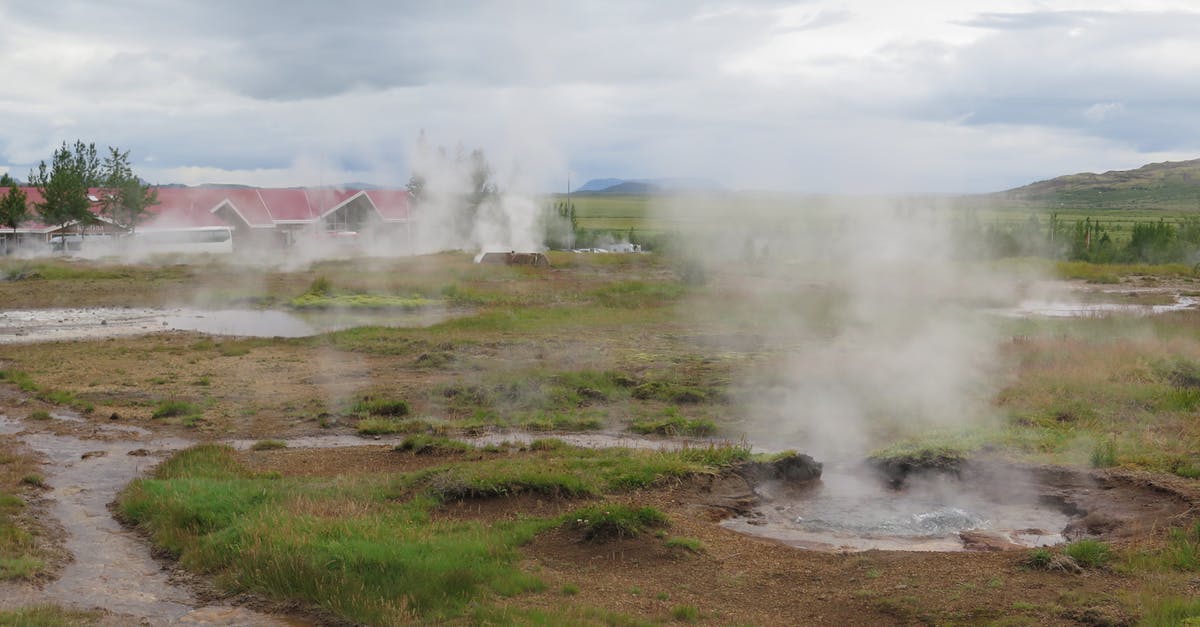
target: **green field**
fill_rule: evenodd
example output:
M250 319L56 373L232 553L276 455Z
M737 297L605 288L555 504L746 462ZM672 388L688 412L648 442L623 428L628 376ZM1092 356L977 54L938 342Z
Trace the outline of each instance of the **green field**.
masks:
M728 227L732 216L759 220L802 213L835 210L853 211L857 207L894 207L897 211L930 210L944 213L948 220L969 222L978 226L1015 230L1034 220L1044 227L1053 215L1064 226L1085 220L1100 223L1118 243L1126 241L1134 224L1163 220L1173 223L1200 216L1200 195L1191 189L1173 189L1149 195L1145 190L1121 190L1103 194L1068 192L1045 198L1010 198L999 195L874 197L834 196L801 194L719 193L704 195L573 195L570 200L576 208L578 225L581 229L610 231L620 233L664 234L698 229L708 231ZM565 195L554 196L555 203L566 200ZM1094 202L1086 202L1089 194L1095 194Z

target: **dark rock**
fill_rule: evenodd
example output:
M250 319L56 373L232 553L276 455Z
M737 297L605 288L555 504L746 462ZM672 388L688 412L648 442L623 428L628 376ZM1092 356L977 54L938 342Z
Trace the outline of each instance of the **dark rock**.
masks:
M813 481L821 477L823 465L815 460L810 456L793 452L785 454L770 462L749 462L738 467L738 473L752 484L773 480L793 483Z
M97 451L90 451L86 452L81 455L81 459L88 459L98 457L102 457L107 455L107 451L99 450Z
M902 488L909 476L920 474L939 474L959 477L966 458L958 452L927 450L912 454L883 458L869 458L866 462L894 488Z

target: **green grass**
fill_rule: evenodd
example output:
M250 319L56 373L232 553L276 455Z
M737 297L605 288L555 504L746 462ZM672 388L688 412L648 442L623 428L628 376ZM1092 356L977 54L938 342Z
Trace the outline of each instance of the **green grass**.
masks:
M88 612L75 610L70 610L57 606L47 604L0 611L0 626L23 627L79 627L98 624L103 614L97 611Z
M410 407L406 401L398 399L377 398L367 397L355 403L351 411L355 413L366 414L373 416L382 416L395 417L407 415L410 411Z
M42 421L51 419L50 415L47 411L43 410L35 410L29 414L28 419Z
M549 492L590 493L648 485L664 477L717 470L675 452L559 448L520 458L483 459L401 474L374 474L328 478L283 478L258 475L239 464L232 448L205 444L181 452L161 464L149 478L135 480L118 498L119 515L148 533L157 547L179 557L183 567L212 576L226 588L252 591L277 599L312 603L352 621L373 624L448 621L468 615L490 615L489 599L545 589L540 581L520 569L517 548L541 531L562 523L563 519L521 519L485 523L433 520L428 513L445 497L500 496L528 488ZM661 512L634 510L628 519L612 508L595 516L595 521L610 521L619 528L662 523ZM710 452L690 456L696 459L720 459L726 456Z
M1117 283L1120 278L1130 276L1180 277L1195 277L1196 273L1194 267L1183 264L1097 264L1079 261L1063 261L1055 263L1055 271L1061 277L1067 279L1079 279L1097 283Z
M685 537L670 537L663 543L669 548L674 549L678 549L692 553L703 553L706 549L704 543L698 539Z
M157 419L194 416L201 413L200 408L194 404L186 401L169 399L160 402L153 411L151 417Z
M520 420L520 426L531 431L592 431L602 429L605 423L601 418L558 413L538 413L533 416Z
M719 393L689 385L666 381L652 381L641 384L632 390L632 397L643 400L659 400L672 403L685 404L692 404L703 403L721 396Z
M679 283L658 282L654 283L634 280L611 283L601 288L594 290L591 295L600 306L608 307L636 308L661 306L673 303L685 293L685 287Z
M695 622L699 620L700 616L700 612L698 608L692 605L681 605L671 608L671 616L674 621L679 622Z
M24 372L12 370L0 370L0 381L5 381L17 385L23 392L36 392L38 388L29 375Z
M1098 443L1093 447L1090 459L1092 468L1108 468L1116 466L1118 462L1117 452L1115 440L1111 438Z
M405 452L411 452L418 455L448 454L465 453L476 449L467 443L443 437L432 436L423 434L417 434L405 438L394 450Z
M676 412L671 412L661 417L638 421L631 424L628 430L641 434L654 434L670 436L706 436L715 433L717 429L716 425L711 419L691 419L683 417Z
M1151 599L1148 603L1140 623L1144 627L1178 627L1188 625L1200 625L1200 598L1177 596L1169 596Z
M1063 547L1063 553L1076 561L1081 567L1098 568L1107 564L1113 557L1112 551L1108 544L1094 540L1087 539L1074 542Z
M636 508L624 505L612 504L582 508L564 516L563 525L582 532L586 541L603 542L619 539L634 538L650 530L667 526L669 522L665 514L651 507L642 507Z
M342 309L383 310L390 309L413 310L425 308L442 304L438 301L416 296L404 297L400 296L376 294L334 294L328 295L304 294L291 300L290 305L297 309Z
M32 580L45 569L46 565L42 560L28 555L23 555L18 557L0 557L0 581L9 580Z
M1200 572L1200 522L1196 522L1191 527L1170 528L1165 546L1152 550L1128 552L1124 555L1123 567L1126 572L1137 574L1149 572L1160 572L1175 571L1187 573Z

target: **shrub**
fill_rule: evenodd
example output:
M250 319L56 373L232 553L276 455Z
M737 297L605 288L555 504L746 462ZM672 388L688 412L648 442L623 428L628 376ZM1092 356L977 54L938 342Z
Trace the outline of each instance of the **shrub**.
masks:
M30 413L28 417L32 420L49 420L51 417L47 411L43 410L37 410Z
M287 443L281 440L265 439L266 440L261 440L255 443L251 446L251 450L259 451L283 449L287 447Z

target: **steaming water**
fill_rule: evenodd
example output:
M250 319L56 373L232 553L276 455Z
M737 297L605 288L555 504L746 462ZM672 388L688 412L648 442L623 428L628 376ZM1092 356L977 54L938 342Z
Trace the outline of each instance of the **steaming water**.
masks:
M964 546L960 533L970 531L984 532L1004 543L1025 546L1044 546L1064 542L1062 533L1070 518L1058 509L1037 503L1034 497L999 499L994 496L1000 491L947 479L923 481L901 491L888 489L879 480L864 473L833 468L828 470L818 484L799 492L778 486L760 486L759 491L766 503L747 516L726 520L725 526L748 534L772 538L797 547L830 550L962 550Z
M1015 308L1000 312L1013 317L1047 317L1052 318L1075 317L1094 317L1115 314L1140 315L1152 315L1191 309L1200 306L1200 299L1188 296L1176 295L1175 302L1167 304L1151 305L1120 303L1094 302L1086 303L1046 300L1030 300L1022 302Z
M467 313L432 307L416 311L391 311L372 313L321 312L300 314L276 310L224 310L125 308L85 308L14 310L0 311L0 344L96 339L138 335L169 330L191 331L216 335L264 337L303 337L336 330L367 325L401 327L416 327L427 326Z

